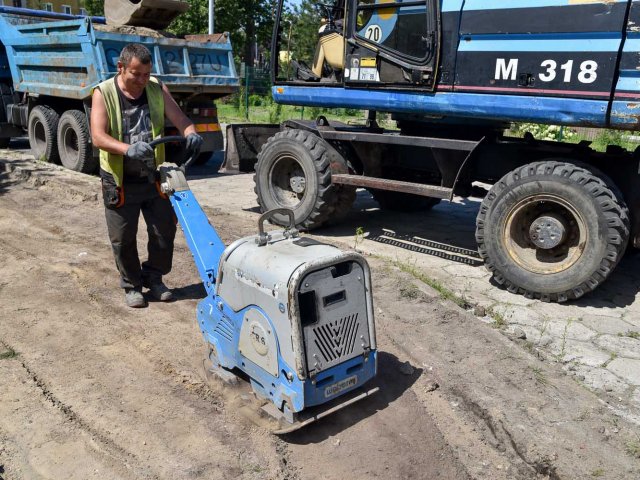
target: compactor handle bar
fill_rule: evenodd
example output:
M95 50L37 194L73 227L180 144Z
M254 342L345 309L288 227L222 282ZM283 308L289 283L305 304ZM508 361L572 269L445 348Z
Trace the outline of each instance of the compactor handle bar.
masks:
M168 143L175 142L183 144L186 143L186 137L175 135L171 136L168 136L157 139L150 142L149 145L152 147L162 144ZM195 159L195 152L192 152L191 156L187 160L183 165L185 169L191 165Z
M264 230L264 221L277 214L286 215L289 217L289 226L285 230L285 236L297 237L298 231L295 226L295 216L292 210L284 208L278 208L267 211L258 218L258 227L259 233L258 238L256 241L260 247L267 244L269 237Z

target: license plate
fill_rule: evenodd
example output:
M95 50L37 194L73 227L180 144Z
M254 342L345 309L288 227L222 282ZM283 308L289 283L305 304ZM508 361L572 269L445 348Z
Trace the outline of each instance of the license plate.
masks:
M338 394L345 390L357 385L358 381L357 376L352 376L337 382L330 385L325 388L324 393L325 398L329 398Z

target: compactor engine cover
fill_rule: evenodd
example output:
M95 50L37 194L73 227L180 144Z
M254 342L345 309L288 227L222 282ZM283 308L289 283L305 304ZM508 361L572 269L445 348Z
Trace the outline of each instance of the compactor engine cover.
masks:
M376 374L376 349L371 290L370 270L364 258L356 252L344 252L335 247L311 239L298 237L297 233L285 230L240 239L225 249L219 264L214 300L205 299L200 305L198 319L203 335L210 346L212 366L227 370L240 369L248 375L252 386L257 395L270 401L288 422L300 421L296 415L309 407L325 404L361 386Z

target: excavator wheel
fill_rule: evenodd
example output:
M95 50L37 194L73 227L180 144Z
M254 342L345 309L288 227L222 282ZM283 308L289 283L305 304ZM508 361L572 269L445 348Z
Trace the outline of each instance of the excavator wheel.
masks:
M477 217L476 237L481 255L496 282L505 286L509 291L545 301L562 302L577 298L594 289L608 277L622 257L628 242L630 226L629 211L617 189L606 176L572 163L561 161L544 161L523 166L509 173L494 185L484 199Z
M108 25L125 25L141 27L145 27L157 30L161 30L166 29L173 20L180 14L186 11L189 7L189 2L178 0L140 0L136 1L124 0L105 0L104 5L105 16Z
M255 169L255 190L262 212L277 208L287 208L294 212L296 225L304 229L316 228L328 222L337 213L344 213L347 208L346 203L353 201L354 193L349 191L343 191L331 183L331 164L347 164L338 152L324 140L311 132L295 129L289 129L273 135L262 148L259 154ZM288 226L288 217L281 215L274 215L271 221L279 225Z

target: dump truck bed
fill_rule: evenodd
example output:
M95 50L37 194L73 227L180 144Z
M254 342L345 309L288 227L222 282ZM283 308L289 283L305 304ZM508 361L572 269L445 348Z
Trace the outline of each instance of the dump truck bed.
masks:
M166 84L172 93L206 94L216 97L232 93L239 85L234 65L230 41L226 35L196 36L183 39L168 36L149 29L130 27L120 28L94 25L90 17L59 21L49 21L0 11L0 41L5 47L15 89L19 92L81 100L89 97L93 88L101 82L113 76L117 71L117 61L121 50L127 43L141 43L148 47L153 57L153 75Z

